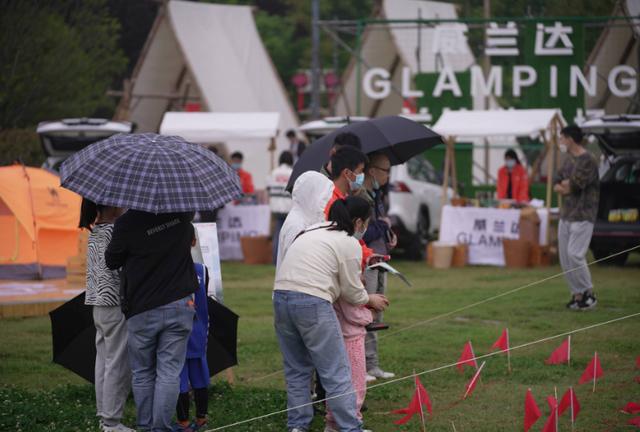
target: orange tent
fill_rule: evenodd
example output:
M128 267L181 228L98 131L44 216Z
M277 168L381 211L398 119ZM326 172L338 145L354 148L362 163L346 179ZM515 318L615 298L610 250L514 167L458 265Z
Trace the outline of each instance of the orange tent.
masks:
M0 279L27 279L64 277L67 258L78 254L78 225L81 201L81 196L60 187L59 177L43 169L13 165L0 168Z

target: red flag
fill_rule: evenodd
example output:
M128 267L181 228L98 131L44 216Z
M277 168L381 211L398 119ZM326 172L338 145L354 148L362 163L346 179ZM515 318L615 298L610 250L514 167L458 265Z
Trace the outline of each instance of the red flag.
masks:
M475 354L474 354L472 345L469 340L465 345L457 365L458 370L463 373L465 364L466 365L474 367L477 369L478 367L477 363L475 359Z
M589 363L586 368L579 381L579 384L582 384L593 381L603 376L603 371L596 351L593 358Z
M493 344L491 348L494 349L499 349L504 352L508 351L509 349L509 344L508 329L505 328L500 336L497 341Z
M557 432L557 412L554 408L554 410L552 410L550 415L547 420L541 432Z
M562 398L558 407L558 415L562 415L566 410L571 408L572 421L575 422L581 407L573 389L574 388L569 388L565 393Z
M547 401L549 408L550 413L554 411L557 407L558 405L557 400L554 396L550 395L548 396L547 397Z
M476 386L479 379L480 374L486 362L483 362L467 385L466 386L466 391L463 397L463 399L465 399L472 394Z
M532 394L530 389L528 389L525 398L525 407L524 428L524 432L528 432L529 429L537 422L541 415L541 413L538 407Z
M635 414L640 413L640 405L639 403L629 402L622 410L627 413L630 414Z
M405 414L405 417L393 422L397 425L406 424L416 413L423 417L423 412L422 405L424 405L429 413L432 414L432 407L429 395L417 376L415 378L415 384L416 388L411 401L407 408L392 411L393 414Z
M640 427L640 417L636 417L628 421L628 424L631 425L635 426Z
M640 357L639 355L636 359L636 369L640 369Z
M570 354L570 350L569 339L566 339L551 355L544 363L551 365L556 364L568 363Z

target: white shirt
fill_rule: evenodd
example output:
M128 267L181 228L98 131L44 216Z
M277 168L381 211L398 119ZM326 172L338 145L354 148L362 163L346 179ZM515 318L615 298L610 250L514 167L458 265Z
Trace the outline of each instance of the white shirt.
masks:
M290 210L292 205L291 194L285 190L292 172L292 167L286 164L282 164L273 170L267 179L266 185L269 196L269 205L272 213L281 214L287 214Z
M295 291L318 297L333 303L340 297L351 304L359 305L368 303L369 297L360 279L361 272L362 248L360 244L356 239L345 232L327 229L330 224L325 222L309 228L292 243L277 272L274 286L274 290Z

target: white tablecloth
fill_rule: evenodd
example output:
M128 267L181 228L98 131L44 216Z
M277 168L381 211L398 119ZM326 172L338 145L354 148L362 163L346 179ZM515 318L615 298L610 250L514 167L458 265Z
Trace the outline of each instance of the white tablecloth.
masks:
M469 248L469 264L504 266L505 262L503 253L502 238L519 239L519 226L520 210L512 209L479 208L469 207L455 207L447 205L443 209L439 240L443 243L452 244L467 244ZM539 241L541 245L546 245L546 240L548 213L546 209L538 209L537 212L540 219L540 232Z
M268 205L227 205L218 212L217 224L220 254L220 260L243 260L240 238L245 237L270 235L270 210Z

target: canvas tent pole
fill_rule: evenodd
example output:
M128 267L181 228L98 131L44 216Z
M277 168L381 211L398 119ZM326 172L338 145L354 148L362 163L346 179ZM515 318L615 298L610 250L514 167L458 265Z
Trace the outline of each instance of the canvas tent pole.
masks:
M452 136L448 136L445 142L445 154L443 184L441 202L443 208L446 203L448 187L449 187L449 181L451 162L453 157L451 149L452 147L452 143L456 138Z
M557 115L554 115L550 124L550 128L551 136L549 140L545 139L548 148L547 155L547 183L546 198L547 220L546 241L548 246L550 246L550 212L553 189L553 178L557 144Z
M27 182L28 191L33 225L34 237L32 241L32 244L35 250L36 264L37 271L39 279L43 279L43 274L40 259L39 253L38 236L38 231L35 210L34 206L32 190L31 185L30 178L24 164L21 164L25 178L26 178Z

